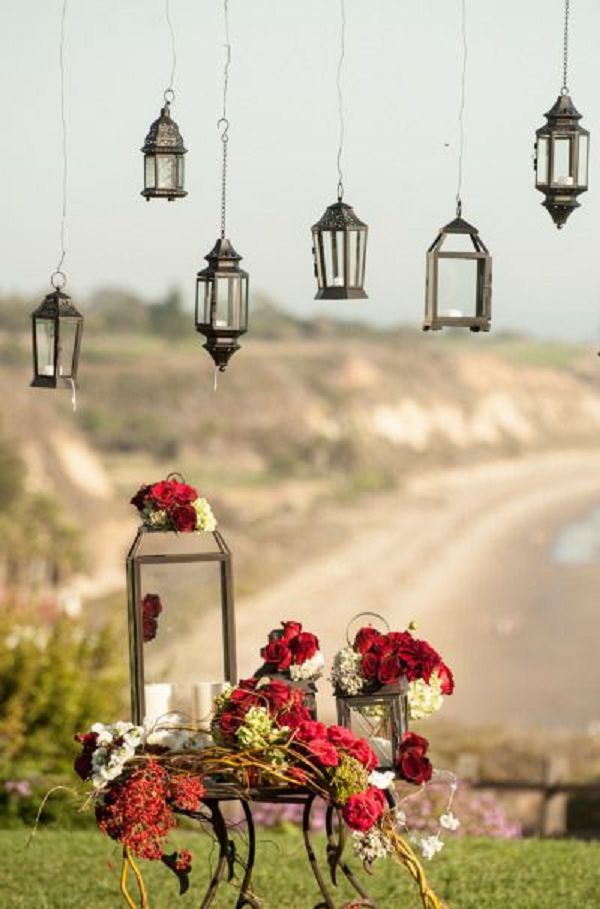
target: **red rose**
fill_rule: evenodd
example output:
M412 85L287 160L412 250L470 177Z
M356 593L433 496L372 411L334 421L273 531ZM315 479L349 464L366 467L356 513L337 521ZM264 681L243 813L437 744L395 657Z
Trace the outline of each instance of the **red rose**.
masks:
M170 510L170 516L178 532L191 532L196 530L197 520L197 514L192 505L177 505Z
M234 735L241 724L241 719L232 712L224 712L219 718L219 727L222 734L226 737L230 737Z
M420 785L431 779L432 773L432 766L426 755L429 745L426 739L414 733L404 733L396 758L396 767L401 778L413 784Z
M383 812L383 808L377 799L373 797L371 790L350 796L343 808L343 818L351 829L363 832L368 831L377 821L381 816Z
M277 721L280 726L285 726L293 731L297 729L306 722L312 719L309 710L301 704L287 709L278 715Z
M335 747L346 749L352 746L358 740L354 734L354 733L344 727L336 725L327 726L327 738Z
M444 695L452 695L454 691L454 679L453 674L449 667L443 662L438 665L435 671L436 671L441 681L441 690Z
M296 637L301 633L302 629L301 623L294 621L286 621L282 623L283 630L282 635L282 639L287 642Z
M262 650L262 655L265 662L276 667L278 671L282 672L288 669L292 661L292 654L289 647L282 639L272 641Z
M97 734L92 732L79 734L74 736L75 741L82 745L82 753L74 760L74 769L83 781L90 778L92 771L92 757L96 747L97 739Z
M358 738L356 738L353 744L347 748L348 754L353 757L363 765L369 771L376 769L379 763L377 756L366 740Z
M278 680L274 680L259 689L259 694L264 697L272 709L276 711L281 709L294 700L291 686Z
M260 702L259 696L253 692L238 688L234 690L230 698L230 704L235 705L235 709L245 715L251 707L258 706Z
M149 593L144 596L142 603L142 609L144 617L158 618L162 611L163 607L160 597L156 594L151 594Z
M366 791L369 796L382 812L387 808L387 803L386 798L383 791L377 787L372 786Z
M319 649L319 642L317 638L314 634L307 632L301 632L291 640L289 645L294 657L295 664L300 665L315 655Z
M307 720L300 723L296 730L296 739L303 741L307 741L318 738L321 739L328 737L328 729L323 723L312 720ZM332 744L336 744L334 741Z
M158 509L168 509L173 505L175 501L173 485L172 481L164 480L156 483L150 486L148 491L149 497Z
M151 487L147 485L143 485L132 498L129 502L133 505L140 511L142 511L144 507L146 500L149 496Z
M315 757L323 766L330 767L337 766L340 761L340 756L335 746L325 739L316 738L306 743L306 747L311 756Z
M393 652L388 652L383 655L379 664L378 672L377 676L379 681L384 685L391 684L397 682L402 674L402 667L399 659Z
M374 652L368 652L362 657L361 664L362 673L367 680L372 680L377 678L379 666L379 658Z
M198 497L198 493L196 489L187 484L176 481L171 481L173 500L178 504L183 505L193 503Z
M360 629L357 633L354 641L353 648L357 651L364 655L366 653L370 650L375 642L379 640L382 636L378 631L371 626L367 626Z

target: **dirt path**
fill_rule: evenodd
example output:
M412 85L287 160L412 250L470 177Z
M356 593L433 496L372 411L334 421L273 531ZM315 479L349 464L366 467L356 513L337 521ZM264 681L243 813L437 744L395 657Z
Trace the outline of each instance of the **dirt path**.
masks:
M385 615L393 627L404 627L410 619L416 620L423 636L430 638L456 668L460 687L447 712L477 721L513 721L557 725L586 725L600 682L594 651L599 623L591 607L592 583L600 580L592 565L588 582L566 583L564 603L556 602L556 590L565 579L564 569L551 566L547 549L561 526L600 503L600 452L574 452L532 455L523 458L434 473L411 480L402 492L378 498L358 512L349 511L348 538L261 594L237 603L240 675L252 673L265 632L283 618L299 619L319 636L329 658L343 639L348 621L357 613L368 609ZM572 687L561 655L588 663L585 680ZM204 651L212 637L208 624L200 625L184 646L192 652ZM581 701L584 684L589 697ZM321 684L328 698L328 684Z

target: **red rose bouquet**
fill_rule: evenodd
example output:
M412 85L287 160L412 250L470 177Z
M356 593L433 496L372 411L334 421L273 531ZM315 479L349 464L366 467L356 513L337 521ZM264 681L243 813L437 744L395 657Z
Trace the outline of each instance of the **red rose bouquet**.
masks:
M325 663L324 657L319 648L318 638L312 633L303 631L301 623L294 621L284 621L281 628L271 631L268 638L268 642L261 650L261 656L265 662L258 672L258 676L266 675L281 674L286 676L295 682L309 682L316 681L322 674Z
M166 480L142 486L130 501L137 508L146 529L157 531L174 531L182 533L198 531L215 531L216 521L210 506L206 499L200 496L195 488L169 475Z

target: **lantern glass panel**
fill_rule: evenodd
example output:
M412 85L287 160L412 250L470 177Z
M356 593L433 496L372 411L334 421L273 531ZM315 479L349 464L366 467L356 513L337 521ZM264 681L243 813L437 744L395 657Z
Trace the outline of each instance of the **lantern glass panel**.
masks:
M180 713L187 720L206 720L207 683L223 685L227 673L222 615L225 578L225 563L219 556L220 551L213 533L176 533L144 532L131 568L137 579L129 596L136 601L129 606L136 610L136 653L140 671L132 690L134 710L137 698L139 716L153 723L168 713ZM136 676L132 666L132 683Z
M578 167L577 182L579 186L587 187L588 181L588 158L589 136L584 134L579 136L578 151Z
M39 375L52 376L55 374L55 322L51 319L35 318L35 338L37 357L37 371Z
M159 189L168 189L175 188L177 184L177 164L175 155L157 155L156 159L157 165L157 185Z
M574 184L574 178L571 172L571 145L572 141L571 137L555 137L553 144L552 183L555 185L565 186Z
M177 157L177 189L183 190L184 186L184 182L185 166L183 154Z
M438 259L438 314L442 316L460 316L471 315L476 304L478 271L478 259L456 258L445 258L442 254Z
M216 302L214 327L232 329L236 330L240 328L241 306L241 278L239 274L225 277L217 276L216 281Z
M145 186L149 189L154 189L156 186L156 181L155 177L156 173L156 160L155 156L146 155L145 160Z
M313 249L315 268L315 272L317 279L319 289L323 289L325 282L322 265L322 261L320 239L320 233L313 229Z
M58 364L58 375L67 378L72 378L74 358L76 348L78 331L78 323L72 319L61 319L59 331Z
M549 164L548 151L549 142L547 137L539 137L537 141L536 166L536 183L539 185L545 185L549 182L548 177L548 168Z

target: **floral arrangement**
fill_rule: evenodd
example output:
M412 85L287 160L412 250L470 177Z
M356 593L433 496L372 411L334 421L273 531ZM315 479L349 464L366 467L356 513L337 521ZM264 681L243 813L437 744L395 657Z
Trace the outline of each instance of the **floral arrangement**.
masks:
M142 622L143 642L147 643L155 639L158 629L158 618L163 610L163 605L159 595L149 593L144 596L142 603Z
M389 855L406 868L417 883L424 909L442 909L442 904L427 882L422 867L405 834L403 814L398 809L391 788L395 774L377 772L377 757L368 742L344 727L320 723L311 719L302 690L280 680L251 678L229 688L216 698L212 728L214 744L199 748L196 728L182 727L183 738L169 740L158 731L120 722L107 727L99 723L77 738L83 749L75 764L79 776L91 782L98 829L123 845L122 893L130 909L136 905L127 887L127 872L133 871L143 909L148 906L147 892L135 858L159 860L178 876L182 893L187 887L193 859L188 851L169 852L166 844L178 814L198 812L202 798L214 783L226 784L241 796L250 797L255 787L280 786L318 795L334 806L353 834L355 851L369 866L376 858ZM424 776L426 746L415 736L405 739L405 761L415 779ZM421 761L421 774L413 770Z
M284 621L281 628L270 632L267 645L261 649L261 654L264 664L258 674L267 675L275 673L287 675L294 682L310 681L316 681L322 674L325 664L324 656L320 650L318 638L312 633L304 631L300 622L294 621Z
M403 632L381 632L369 625L361 628L356 634L353 644L342 649L334 657L331 676L331 680L337 693L348 696L373 693L385 686L397 684L403 678L408 679L408 699L410 720L424 719L441 708L444 695L451 695L454 690L454 682L452 673L439 654L428 642L415 638L411 632L414 626Z
M131 503L138 510L145 528L149 530L160 531L192 532L215 531L217 524L211 508L206 499L200 496L195 488L171 476L165 480L142 486L132 498Z

